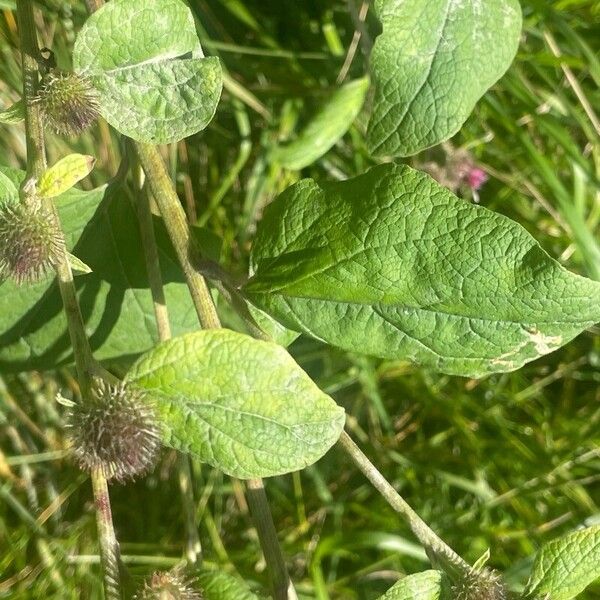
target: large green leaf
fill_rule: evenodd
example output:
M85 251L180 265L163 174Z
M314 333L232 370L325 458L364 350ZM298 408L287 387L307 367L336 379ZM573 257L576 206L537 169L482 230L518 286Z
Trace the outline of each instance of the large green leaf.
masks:
M198 576L198 582L202 591L202 596L203 600L260 600L257 596L250 591L244 581L223 571L205 571Z
M243 289L251 301L289 327L344 349L392 359L407 358L450 374L481 376L489 372L510 371L563 345L600 319L600 284L569 272L549 257L521 226L505 217L459 199L426 175L405 166L388 164L376 167L357 179L321 185L306 179L289 188L268 207L257 231L252 260L253 276Z
M600 577L600 526L594 526L552 541L544 545L536 558L530 578L524 596L528 598L546 600L569 600L578 596L589 585Z
M74 66L77 71L88 76L99 94L102 114L118 131L140 141L159 143L173 142L197 132L206 127L214 115L220 96L222 85L222 73L218 58L203 58L192 14L181 0L112 0L91 16L79 33L74 48Z
M68 247L77 257L92 269L92 274L77 277L75 281L88 335L96 357L100 360L113 360L133 357L153 346L158 339L135 212L118 188L102 188L89 192L71 190L56 200ZM0 371L9 371L52 368L72 361L72 353L59 291L52 277L36 285L19 287L9 281L0 282ZM161 224L157 222L157 233L166 294L173 330L180 333L194 329L198 324L184 281ZM24 175L21 171L2 168L0 172L18 186Z
M288 169L301 169L309 165L322 156L339 141L351 126L363 105L369 85L369 78L363 78L349 83L337 90L301 132L297 138L288 144L276 148L272 158Z
M225 329L201 331L176 338L160 345L139 359L127 375L126 382L148 390L148 396L157 406L163 422L163 441L176 449L191 453L228 474L240 478L264 477L298 470L317 461L338 439L344 424L344 411L315 385L282 347Z
M430 570L405 577L399 581L382 596L378 600L440 600L442 597L442 573L434 570Z
M517 0L376 0L375 7L384 31L375 42L371 58L371 69L375 90L373 110L368 132L368 142L371 152L377 155L409 156L449 138L459 130L485 91L501 77L515 57L521 29L521 10Z

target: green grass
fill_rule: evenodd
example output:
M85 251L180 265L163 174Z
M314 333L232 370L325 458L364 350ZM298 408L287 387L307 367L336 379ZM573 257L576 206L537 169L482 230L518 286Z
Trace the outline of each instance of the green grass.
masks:
M429 524L470 562L490 548L492 565L504 571L513 589L523 586L531 556L542 543L583 524L600 521L600 339L594 329L559 351L514 373L470 381L423 371L404 363L384 363L342 353L302 338L290 348L299 362L348 412L352 436ZM366 115L362 115L342 141L321 160L301 173L285 172L268 160L275 143L292 137L334 87L355 27L343 1L190 0L207 50L220 55L231 77L216 117L208 130L165 152L186 208L223 240L223 260L233 272L244 273L255 222L273 195L303 175L331 179L353 176L374 163L365 150ZM509 73L491 90L452 145L468 149L492 176L480 193L481 204L521 221L549 253L573 270L600 279L600 138L585 107L600 115L600 73L598 24L600 3L591 0L523 1L525 30L519 55ZM57 390L76 387L71 373L4 375L0 389L0 598L98 599L102 597L90 484L65 458L62 408L53 401ZM405 526L335 447L321 462L301 473L269 480L267 490L293 578L305 598L372 600L402 575L427 568L424 555ZM135 579L180 561L185 538L173 454L166 451L154 474L139 484L111 489L116 526L125 558ZM198 520L207 566L239 573L258 590L266 590L268 579L239 484L204 466L193 464ZM96 155L99 161L91 182L101 185L114 173L120 157L118 140L102 125L74 143L51 137L48 149L52 162L73 148ZM74 32L85 19L82 7L49 0L41 2L45 44L53 47L60 65L67 68ZM10 2L0 1L0 109L17 99L20 81L15 18ZM17 166L25 164L23 128L0 126L0 163ZM369 41L364 36L346 79L364 74ZM570 68L580 87L577 91L566 81L564 67ZM440 157L440 150L413 159L416 165ZM599 584L580 598L600 598ZM371 13L367 20L372 37L378 29ZM561 53L560 61L548 45L553 39Z

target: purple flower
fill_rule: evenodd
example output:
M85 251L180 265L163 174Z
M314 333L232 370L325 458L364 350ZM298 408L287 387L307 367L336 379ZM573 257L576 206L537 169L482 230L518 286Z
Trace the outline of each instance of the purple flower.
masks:
M488 175L485 171L478 167L472 167L467 174L466 179L468 184L472 190L477 191L483 186L488 179Z

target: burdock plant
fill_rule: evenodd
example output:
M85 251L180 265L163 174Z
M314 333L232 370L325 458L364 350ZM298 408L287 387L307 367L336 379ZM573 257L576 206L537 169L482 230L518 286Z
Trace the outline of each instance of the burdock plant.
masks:
M476 378L512 371L562 346L600 320L600 283L569 272L544 252L530 234L515 221L462 200L426 174L388 159L408 157L449 139L459 130L483 94L503 75L517 52L522 18L517 0L433 2L426 0L379 0L373 4L382 28L372 50L369 75L343 87L344 111L328 107L295 145L273 148L272 161L296 172L320 157L342 137L362 108L369 85L374 86L365 146L378 164L357 177L332 182L303 179L285 190L264 209L253 240L249 275L239 287L221 265L203 272L202 246L192 234L172 180L157 145L175 143L204 129L215 116L224 81L219 58L203 56L191 10L178 0L86 0L92 13L74 43L73 73L50 72L39 85L39 52L31 0L16 0L22 49L28 164L19 207L6 211L1 234L16 247L3 249L2 270L23 282L42 269L22 266L24 260L55 267L81 393L70 409L68 424L76 462L90 472L95 501L105 595L110 600L123 598L123 568L114 529L107 480L125 481L149 472L161 442L182 453L179 471L188 539L185 556L195 568L202 562L188 454L245 483L247 503L255 523L276 600L296 600L261 478L295 472L318 461L335 443L401 517L424 548L434 568L402 579L384 597L426 600L412 592L426 588L429 598L504 600L506 590L494 572L474 568L433 531L376 468L344 430L345 412L296 362L284 345L301 333L342 350L397 361L411 361L449 376ZM86 160L68 161L47 181L43 120L60 134L76 134L99 113L122 136L126 154L117 184L129 185L137 210L102 187L91 194L98 211L75 210L48 192L72 179L72 166L91 164ZM560 596L585 587L599 569L588 549L598 546L599 529L591 528L541 554L533 568L526 597ZM194 598L195 591L176 573L154 575L141 593L150 598ZM70 242L84 239L94 265L76 288L64 239L55 231L59 218ZM244 333L223 329L204 272L241 320ZM159 242L165 256L176 256L182 272L170 273L169 282L186 280L187 286L163 287ZM31 203L37 193L52 226L29 225ZM591 565L567 581L558 567L588 556ZM171 245L156 236L151 201L156 204ZM125 376L118 382L94 357L112 358ZM247 595L236 582L218 597L236 600ZM19 295L14 308L26 323L31 307ZM83 319L78 298L95 305ZM21 350L29 342L28 331L12 343ZM600 255L592 235L579 240ZM600 277L600 261L590 261L590 272ZM189 323L189 315L195 313L201 332ZM119 304L108 304L115 285ZM172 323L185 333L171 337ZM154 323L146 312L152 302ZM26 245L19 242L29 226ZM56 339L55 321L48 337Z
M202 594L197 588L194 578L187 577L183 569L177 567L168 571L156 572L144 583L143 588L134 598L137 600L205 600Z
M54 266L58 258L63 240L61 231L44 206L39 201L35 200L27 204L19 202L5 202L0 205L0 277L10 278L18 284L35 283L47 275Z
M39 103L45 124L58 135L75 136L80 134L96 120L99 114L98 96L87 77L71 72L60 71L54 69L44 75L35 101Z
M160 446L159 430L156 416L151 406L144 398L144 392L134 389L129 389L121 383L110 383L95 377L89 398L85 401L69 404L67 423L70 439L75 459L81 469L90 472L99 469L108 481L115 480L121 483L147 474L154 467Z

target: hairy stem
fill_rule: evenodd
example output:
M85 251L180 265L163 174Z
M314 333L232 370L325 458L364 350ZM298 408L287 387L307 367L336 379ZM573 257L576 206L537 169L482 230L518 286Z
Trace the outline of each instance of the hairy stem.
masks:
M192 299L201 323L204 328L220 328L220 323L206 281L197 271L192 264L191 257L194 251L194 245L190 239L190 234L184 210L177 195L164 163L156 147L146 143L136 143L135 148L139 159L147 178L147 183L157 203L185 276Z
M146 174L147 182L155 198L187 279L188 285L202 326L206 328L220 328L220 322L210 293L203 277L196 270L190 261L190 234L185 215L163 161L155 147L145 144L135 143L140 162ZM253 498L249 502L263 551L270 570L276 600L295 600L296 595L288 575L282 551L278 541L271 513L261 480L254 480L254 488L248 487L248 492ZM281 586L281 582L285 582L285 589Z
M22 187L23 200L27 202L27 195L31 193L30 182L36 183L46 169L46 163L43 124L40 109L36 99L39 82L39 72L38 67L39 49L31 0L17 0L17 13L22 54L23 96L26 111L25 116L27 152L27 175L26 184ZM96 369L90 346L87 337L76 293L73 277L66 247L63 241L55 263L55 268L73 350L81 393L83 401L89 398L93 373ZM103 473L94 470L91 475L97 511L97 520L104 578L104 587L107 600L117 600L121 598L120 586L119 547L114 533L107 484ZM53 200L45 200L46 208L59 229L60 223Z
M462 576L471 572L471 566L465 561L451 548L428 526L376 468L344 430L338 442L341 448L347 453L354 463L392 508L404 518L415 536L423 546L434 566L439 566L450 575Z
M114 531L109 493L106 479L101 470L95 469L92 473L92 481L96 513L96 519L101 551L101 562L103 574L105 600L122 600L120 577L120 550Z
M273 592L274 600L297 600L297 594L289 577L270 510L262 479L251 479L246 482L248 504L254 520L270 575Z
M163 161L156 147L151 145L135 142L134 144L138 157L146 175L148 184L157 203L182 267L201 324L206 328L217 328L221 326L213 301L205 281L201 274L196 271L190 259L190 252L194 252L193 243L190 247L190 235L184 211L180 203ZM261 546L270 563L279 565L279 573L274 577L289 580L282 551L275 534L274 542L264 537L265 530L263 526L264 519L258 515L268 515L268 520L273 523L269 505L264 492L255 496L255 507L261 511L256 513L255 520ZM93 12L104 4L104 0L86 0L88 11ZM296 594L290 581L286 600L296 600Z
M46 162L42 118L40 108L36 100L39 83L38 61L40 57L32 5L30 0L17 0L17 15L22 58L23 96L25 108L25 116L27 159L27 172L28 178L39 179L46 169Z

